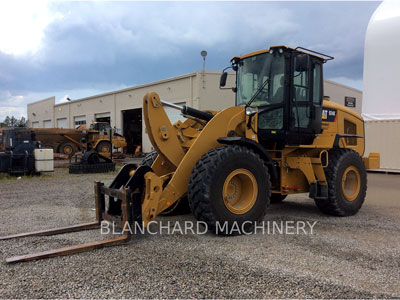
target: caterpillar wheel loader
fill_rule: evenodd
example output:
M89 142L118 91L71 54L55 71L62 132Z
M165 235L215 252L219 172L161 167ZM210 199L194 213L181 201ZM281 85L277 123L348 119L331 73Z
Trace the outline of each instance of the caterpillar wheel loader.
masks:
M143 99L143 112L147 133L153 146L157 153L151 153L140 167L128 163L121 169L109 187L100 182L95 182L96 222L49 230L5 237L1 239L22 237L33 235L48 235L99 227L101 220L112 221L124 228L128 224L138 223L145 227L160 214L186 201L197 220L204 221L213 232L219 223L227 224L228 230L234 226L249 230L264 217L270 202L280 202L289 194L308 193L323 213L336 216L350 216L356 214L363 204L366 195L367 185L366 165L376 169L379 164L379 153L363 159L364 147L364 122L360 115L345 107L323 99L323 64L334 57L298 47L274 46L269 49L251 53L231 59L231 67L236 73L236 105L220 111L203 111L162 101L157 93L146 94ZM129 231L124 234L112 239L10 258L6 262L16 262L87 251L91 249L123 243L130 239ZM171 124L163 107L167 106L178 109L188 119ZM224 88L228 74L224 71L221 76L220 87Z

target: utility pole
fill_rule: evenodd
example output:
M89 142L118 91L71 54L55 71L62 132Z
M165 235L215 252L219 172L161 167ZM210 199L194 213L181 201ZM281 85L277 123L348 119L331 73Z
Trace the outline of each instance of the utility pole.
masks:
M205 65L207 53L207 51L203 50L202 49L201 53L200 53L203 58L203 67L202 74L203 90L205 87Z

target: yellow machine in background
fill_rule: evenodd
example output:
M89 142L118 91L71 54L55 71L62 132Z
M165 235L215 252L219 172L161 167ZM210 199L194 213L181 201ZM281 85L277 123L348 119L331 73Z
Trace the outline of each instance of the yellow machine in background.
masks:
M364 123L362 117L348 108L323 99L323 80L322 67L325 62L334 58L306 49L278 46L231 59L232 68L236 73L236 106L219 111L201 111L185 106L181 107L164 101L155 93L145 95L143 101L143 112L147 133L156 152L150 154L139 168L130 164L124 166L109 187L97 182L95 187L97 219L91 226L99 225L102 220L117 221L121 224L140 222L145 227L161 213L170 212L186 204L197 219L206 223L209 229L215 231L217 224L225 224L228 234L233 226L249 230L265 216L270 202L280 202L289 194L308 193L322 212L333 216L350 216L358 212L365 199L367 187L367 177L365 165L375 169L379 166L379 154L374 154L363 162L364 146ZM129 234L115 239L51 251L51 256L69 254L123 242L129 239ZM187 119L171 124L164 109L164 105L179 109ZM9 259L9 262L49 257L48 252ZM227 75L225 71L221 77L221 87L225 86Z
M102 122L93 122L89 128L86 124L82 125L75 129L49 128L32 128L36 136L35 140L41 142L43 148L53 149L55 153L59 153L72 156L78 151L83 149L90 150L95 150L106 155L110 153L111 147L109 132L111 127L108 123ZM114 149L126 147L127 144L125 139L122 135L115 133L112 138L112 144Z

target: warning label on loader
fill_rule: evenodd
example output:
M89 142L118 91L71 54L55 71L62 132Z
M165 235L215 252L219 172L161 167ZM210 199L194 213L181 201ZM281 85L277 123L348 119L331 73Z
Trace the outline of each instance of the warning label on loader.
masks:
M323 121L332 122L336 122L336 119L337 113L336 109L329 108L323 107L322 112L322 119Z

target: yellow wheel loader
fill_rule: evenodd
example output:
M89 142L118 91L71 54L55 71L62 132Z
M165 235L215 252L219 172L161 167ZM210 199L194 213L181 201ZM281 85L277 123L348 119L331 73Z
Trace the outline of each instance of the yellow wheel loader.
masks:
M147 133L156 152L149 155L140 167L130 164L124 166L108 188L98 181L95 186L97 220L92 223L63 228L5 237L3 239L39 234L45 235L98 227L102 220L113 221L126 229L126 224L140 223L144 228L159 215L187 203L197 220L205 222L210 230L216 231L218 224L223 224L229 233L234 226L250 231L254 225L264 217L270 202L280 202L289 194L308 193L322 212L333 216L350 216L358 212L365 199L367 187L366 164L371 168L379 168L379 154L374 154L363 160L364 146L364 122L360 115L345 107L323 99L323 64L334 57L298 47L275 46L269 49L251 53L231 59L231 67L236 73L236 106L219 111L203 111L162 101L156 93L145 94L143 101L143 112ZM130 235L127 231L122 237L12 258L6 261L14 262L75 253L106 246L118 244L129 240ZM177 108L188 119L171 124L163 106ZM220 83L222 89L225 85L227 73L223 71Z

